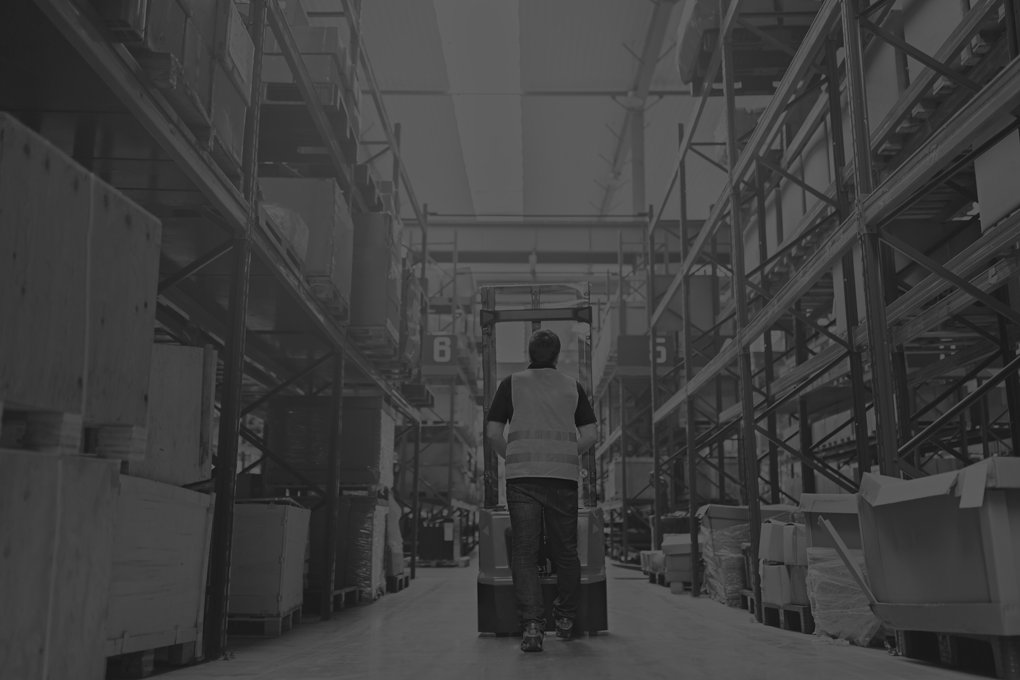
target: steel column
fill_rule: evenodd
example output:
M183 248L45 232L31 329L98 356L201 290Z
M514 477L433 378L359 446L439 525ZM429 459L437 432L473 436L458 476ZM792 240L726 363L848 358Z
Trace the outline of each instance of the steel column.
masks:
M730 169L729 179L731 192L730 205L732 287L736 310L736 334L740 333L747 323L748 319L741 209L740 177L735 173L738 155L736 140L735 119L734 70L731 36L724 32L720 35L722 50L723 81L726 111L728 164ZM750 529L751 564L755 566L758 562L758 547L761 525L761 517L758 484L759 467L756 450L756 430L755 426L751 358L749 346L741 347L738 356L740 375L740 395L742 407L741 451L745 464L743 480L747 498ZM757 603L762 602L760 577L757 569L751 569L751 586ZM720 16L726 16L729 0L719 0ZM762 622L762 607L758 606L755 612L756 621Z
M656 405L658 388L657 363L657 338L655 326L652 322L653 305L655 298L655 244L654 233L650 230L646 230L646 247L649 257L647 266L648 272L646 309L648 313L649 326L650 376L649 384L650 390L650 412L654 413ZM649 417L649 428L650 444L653 461L653 509L654 521L651 546L653 551L661 548L662 531L662 495L660 479L660 454L656 434L656 424L653 418ZM653 211L649 205L649 216ZM643 114L640 118L643 127ZM635 143L634 150L639 147Z
M843 279L844 325L846 329L851 383L851 399L858 464L858 482L863 474L870 470L870 440L868 426L863 358L855 340L857 328L859 324L854 254L852 250L842 257L841 266ZM845 141L843 135L842 105L840 100L836 38L830 36L825 44L829 84L827 88L829 111L831 144L836 178L836 197L838 206L838 218L841 222L848 218L853 209L840 169L846 166Z
M700 572L698 567L700 560L699 534L697 519L698 501L697 466L698 458L696 438L696 415L693 398L685 401L686 422L685 430L687 473L689 529L691 548L692 587L691 596L697 598L700 593ZM683 318L683 360L684 364L683 377L685 383L689 383L694 375L692 337L690 274L685 274L681 282ZM688 246L687 224L686 161L681 158L678 174L678 187L680 222L680 237L681 261L685 260ZM720 497L725 496L722 492L725 482L725 476L720 472L719 477ZM681 145L684 137L684 128L682 123L679 127L679 137Z
M232 272L228 310L228 325L223 355L224 371L221 398L220 422L215 474L215 505L209 561L209 594L205 617L204 652L207 659L220 659L227 646L227 607L229 592L230 564L236 481L238 441L241 425L242 394L252 246L251 235L258 216L257 185L257 157L261 96L261 60L257 58L253 70L252 105L246 114L243 153L243 191L249 205L245 233L235 238L232 250ZM266 8L264 0L253 0L250 7L249 31L257 54L262 52L266 21Z
M808 398L802 395L797 398L797 414L799 429L799 448L804 455L811 456L813 434L809 419ZM806 322L798 318L795 322L795 349L797 366L805 363L809 358L806 336ZM816 493L815 469L801 460L802 493ZM798 312L801 305L799 300L796 304Z
M876 225L869 225L862 211L863 201L874 191L874 179L871 156L870 129L867 110L861 35L858 21L860 0L842 0L845 59L852 140L854 151L854 170L859 236L863 262L865 302L867 317L877 444L880 471L887 475L898 474L895 410L891 350L886 322L885 297L881 264L881 243Z
M628 421L626 409L626 392L622 378L617 378L618 386L618 394L620 413L620 436L619 440L621 468L620 479L620 488L622 527L623 534L622 538L623 560L625 563L629 558L628 524L629 516L628 512L627 463L627 431Z
M327 477L325 505L324 538L324 553L322 557L322 583L320 595L320 620L327 621L332 618L333 595L335 583L336 557L337 542L336 538L339 510L339 466L343 413L343 392L345 365L343 351L337 348L334 352L333 383L331 402L332 421L329 437L329 452L327 464Z
M766 179L762 166L759 162L755 167L755 177L759 265L761 269L760 286L764 300L770 297L768 279L764 265L768 260L767 230ZM772 383L775 377L774 359L772 341L772 328L770 327L763 336L764 353L764 383L766 406L772 406ZM770 440L768 446L770 497L772 504L781 503L780 494L779 451L774 442ZM767 427L772 439L777 436L777 420L774 412L770 412L767 418Z
M413 461L412 492L412 518L410 575L412 579L416 578L416 569L419 527L421 520L421 507L419 489L420 455L421 449L422 427L419 421L416 428Z

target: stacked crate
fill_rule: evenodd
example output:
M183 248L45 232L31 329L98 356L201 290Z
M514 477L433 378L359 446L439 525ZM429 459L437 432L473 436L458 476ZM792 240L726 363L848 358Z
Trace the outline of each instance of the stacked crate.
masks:
M331 178L262 178L259 183L268 210L279 214L281 209L295 212L307 229L306 253L301 264L301 273L313 291L339 323L346 323L350 317L352 294L352 274L354 250L354 226L348 206L335 180Z
M148 76L195 135L198 141L229 177L240 177L246 112L251 103L254 48L243 19L233 4L228 2L200 2L193 0L92 0L93 4L112 29L116 38L126 43Z
M118 474L122 460L136 465L145 459L160 228L160 222L80 167L46 141L6 114L0 115L0 257L6 263L0 272L0 430L0 539L7 548L0 558L2 600L24 614L1 623L0 677L40 677L48 667L50 677L103 678L110 636L118 628L116 597L123 579L118 555L124 547L121 505L132 496L132 479ZM24 523L24 517L36 517L40 522Z
M764 606L773 605L800 605L805 606L809 604L806 581L807 571L807 539L804 525L774 519L763 522L761 530L758 555L759 555L762 596Z
M402 255L400 223L387 213L365 213L354 216L354 254L352 280L351 314L349 334L367 356L380 361L391 361L398 358L401 321Z
M305 106L303 97L281 47L271 30L266 36L262 75L263 127L266 133L260 141L259 157L261 161L276 162L326 164L330 162L316 137L317 133ZM359 122L351 95L351 67L340 29L336 26L310 26L306 15L295 8L290 19L290 30L320 102L334 130L341 148L350 161L356 158Z

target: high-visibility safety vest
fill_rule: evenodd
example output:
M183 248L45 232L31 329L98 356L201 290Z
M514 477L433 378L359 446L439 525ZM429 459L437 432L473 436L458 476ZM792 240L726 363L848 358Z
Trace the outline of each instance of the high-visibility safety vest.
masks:
M579 473L579 458L577 450L577 431L574 418L579 396L576 380L548 367L547 369L529 369L513 374L511 380L513 408L513 416L509 425L506 455L506 478L543 477L577 480Z

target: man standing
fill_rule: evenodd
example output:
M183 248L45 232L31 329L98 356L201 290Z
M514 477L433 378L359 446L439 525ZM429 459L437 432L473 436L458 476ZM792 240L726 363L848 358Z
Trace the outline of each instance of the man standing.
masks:
M545 625L545 608L539 577L538 556L544 520L549 549L556 567L558 595L553 605L557 637L571 637L580 597L580 562L577 551L579 457L596 442L596 418L584 389L575 379L557 372L556 365L561 345L558 335L547 329L533 332L529 342L530 366L525 370L508 376L499 385L488 413L486 434L499 456L506 459L506 494L513 536L512 575L520 620L524 633L521 648L528 653L542 651ZM504 427L509 421L508 435L504 439Z

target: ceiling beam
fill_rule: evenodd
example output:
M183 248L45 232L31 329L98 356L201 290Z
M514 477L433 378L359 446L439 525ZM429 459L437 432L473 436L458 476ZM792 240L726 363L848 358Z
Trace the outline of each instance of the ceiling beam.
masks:
M631 147L631 125L637 109L643 111L649 92L652 77L659 62L666 32L675 0L661 0L655 4L646 35L632 89L628 94L629 104L623 121L616 136L616 148L613 155L609 181L605 187L599 212L603 215L609 212L616 189Z

